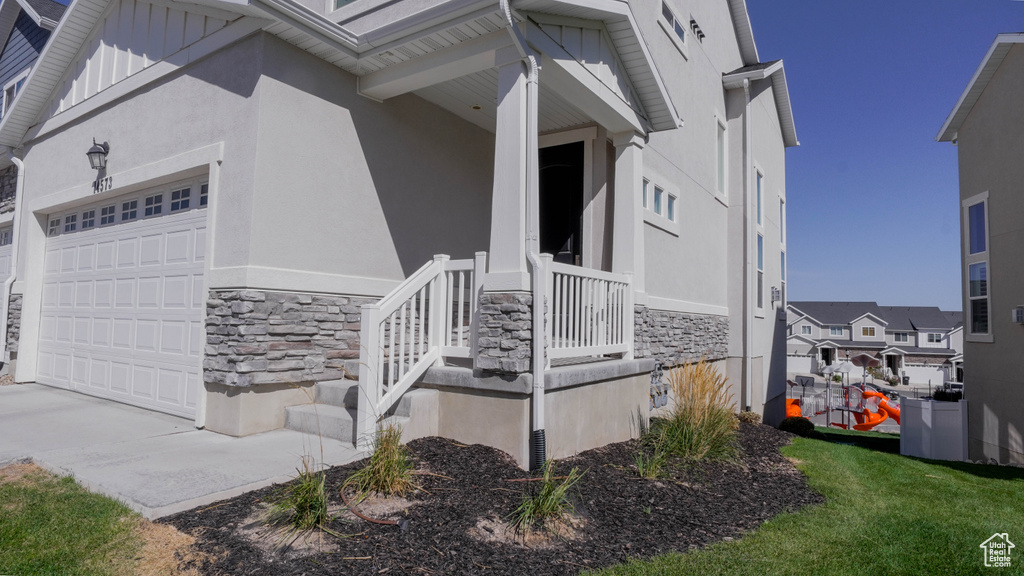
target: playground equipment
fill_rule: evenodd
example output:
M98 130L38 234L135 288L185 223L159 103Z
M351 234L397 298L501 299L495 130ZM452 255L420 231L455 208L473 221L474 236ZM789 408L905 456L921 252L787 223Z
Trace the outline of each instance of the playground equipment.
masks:
M900 411L898 405L891 404L885 395L875 390L870 389L867 384L838 386L827 390L827 414L826 419L827 425L840 427L845 429L852 428L859 431L869 431L890 418L900 423ZM832 412L837 412L840 417L840 422L832 422Z

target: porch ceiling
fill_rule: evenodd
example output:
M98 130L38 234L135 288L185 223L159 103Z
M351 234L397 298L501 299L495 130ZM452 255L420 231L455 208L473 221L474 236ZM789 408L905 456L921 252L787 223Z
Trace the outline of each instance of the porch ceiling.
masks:
M415 94L490 132L495 133L497 109L498 76L497 69L493 68L420 89ZM545 87L542 70L539 86L538 128L541 133L582 125L592 122L590 118L549 87Z

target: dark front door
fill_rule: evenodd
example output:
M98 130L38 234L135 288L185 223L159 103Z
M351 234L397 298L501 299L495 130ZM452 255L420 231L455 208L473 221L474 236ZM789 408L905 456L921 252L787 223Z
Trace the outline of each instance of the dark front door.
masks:
M539 149L539 194L540 248L542 253L552 254L556 262L580 265L582 254L582 233L584 146L582 141L563 145Z

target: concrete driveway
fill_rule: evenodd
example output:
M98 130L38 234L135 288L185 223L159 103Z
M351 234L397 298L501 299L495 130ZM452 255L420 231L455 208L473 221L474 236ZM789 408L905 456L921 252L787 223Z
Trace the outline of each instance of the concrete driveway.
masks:
M114 497L151 519L199 506L293 478L305 452L319 458L321 441L318 437L283 429L238 439L194 428L192 421L36 384L0 386L0 465L27 458L56 474L73 474L76 480L91 490ZM348 463L366 456L348 443L323 438L324 463L331 466Z

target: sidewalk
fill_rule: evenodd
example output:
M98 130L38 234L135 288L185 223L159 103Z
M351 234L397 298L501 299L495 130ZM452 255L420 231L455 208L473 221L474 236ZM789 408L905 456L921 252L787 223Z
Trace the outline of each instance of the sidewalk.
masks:
M320 458L320 438L285 429L239 438L194 429L192 421L35 384L0 386L0 465L27 458L56 474L71 474L88 489L116 498L151 520L293 478L302 454L308 453ZM365 456L350 444L323 438L324 463L331 466L352 462Z

